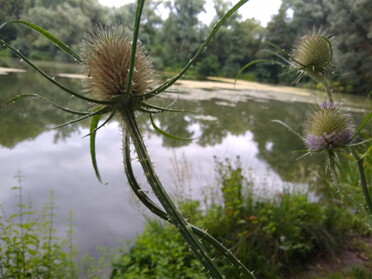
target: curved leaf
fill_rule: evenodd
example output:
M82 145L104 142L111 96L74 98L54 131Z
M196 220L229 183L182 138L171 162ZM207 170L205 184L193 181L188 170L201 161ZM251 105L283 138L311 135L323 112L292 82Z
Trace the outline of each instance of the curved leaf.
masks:
M56 108L69 113L80 115L87 115L91 113L89 112L82 112L69 109L61 106L55 103L48 99L37 94L20 94L22 95L17 95L17 96L9 100L5 105L8 105L24 99L27 98L36 98L47 103L48 104Z
M351 140L353 140L361 131L368 122L372 117L372 112L370 112L364 119L360 126L357 129Z
M41 27L26 21L20 20L12 20L4 23L0 25L0 30L6 25L12 23L16 23L24 25L34 30L40 34L55 45L64 52L75 59L76 60L81 63L83 61L80 56L60 40L56 37Z
M279 120L273 120L271 121L279 124L283 126L288 129L288 130L294 134L302 140L304 140L304 139L300 134L295 131L289 126L284 122Z
M153 119L152 114L148 114L150 115L150 120L152 125L156 131L164 136L174 139L179 140L190 141L194 139L195 138L185 138L176 136L168 133L159 128L155 123Z
M214 36L223 24L229 19L231 15L247 2L249 0L241 0L231 8L215 25L205 41L204 41L195 54L181 71L181 72L155 89L150 92L145 94L137 95L135 96L141 97L147 99L152 97L162 92L171 86L188 71L189 68L193 65L203 52Z
M7 47L8 48L19 57L22 59L30 66L45 78L52 83L64 91L76 97L86 101L98 104L111 104L111 102L109 101L102 101L93 99L86 97L83 95L73 91L55 80L55 79L51 77L41 69L35 65L24 55L18 50L14 48L9 44L3 40L0 40L0 43Z
M95 142L96 138L96 133L99 122L101 120L102 116L103 115L94 115L92 118L90 126L90 151L92 164L97 178L102 185L102 180L99 171L96 158Z

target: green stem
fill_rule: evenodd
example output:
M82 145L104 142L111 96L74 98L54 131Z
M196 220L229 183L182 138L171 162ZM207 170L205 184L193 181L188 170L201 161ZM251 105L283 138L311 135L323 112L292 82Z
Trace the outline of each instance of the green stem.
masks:
M141 135L134 116L134 112L128 109L123 109L121 113L125 124L125 128L129 133L135 147L141 165L145 173L148 183L151 185L152 189L167 213L171 222L173 223L197 258L201 262L212 278L217 279L223 279L223 276L219 269L208 254L206 250L194 234L190 226L179 212L162 185L154 169Z
M131 92L132 83L133 75L135 68L135 60L137 48L138 37L139 33L140 23L142 12L144 6L145 0L138 0L138 2L136 12L135 22L133 32L133 38L131 52L130 61L130 65L126 82L127 82L126 87L126 92ZM130 97L130 94L126 94L126 96Z
M125 171L128 181L132 189L139 200L152 212L162 219L172 223L169 218L166 212L159 208L142 190L137 181L134 174L131 162L130 151L130 146L129 137L126 133L123 149ZM191 224L189 224L194 234L206 241L211 245L224 256L228 258L242 274L244 278L255 278L254 274L238 259L226 248L212 236L205 231Z
M351 150L354 157L357 161L358 170L360 178L361 185L365 199L367 205L370 213L372 214L372 202L368 189L365 175L363 163L363 158L360 157L354 148L351 149Z
M334 102L330 86L328 81L327 81L324 77L322 82L324 89L325 87L326 94L327 92L328 98L330 103L334 103Z
M350 203L356 207L358 211L362 213L364 215L369 226L372 228L372 216L355 200L347 193L341 185L338 179L336 172L334 157L334 153L332 151L328 151L329 163L329 165L333 181L337 189Z

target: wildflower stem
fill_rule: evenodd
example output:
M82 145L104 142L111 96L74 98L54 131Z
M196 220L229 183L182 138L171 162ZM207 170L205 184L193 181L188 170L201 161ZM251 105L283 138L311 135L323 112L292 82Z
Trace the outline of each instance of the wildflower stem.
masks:
M137 48L137 44L140 25L140 23L142 12L144 6L145 0L138 0L138 4L137 5L135 22L134 26L132 47L131 50L130 65L126 82L127 82L126 87L126 92L130 92L131 91L133 75L135 64L135 60ZM131 94L127 94L128 98Z
M169 217L170 220L175 226L189 246L197 258L202 264L213 279L223 279L223 275L217 266L213 261L202 244L197 238L193 232L190 226L178 210L163 187L155 171L139 130L134 116L134 112L129 109L120 111L125 124L125 128L131 137L141 165L145 173L147 180L155 194L164 208Z
M324 78L323 77L321 83L324 88L326 92L330 103L334 103L332 93L332 91L329 84L328 80L327 80Z
M334 154L330 149L328 152L329 161L328 161L333 181L337 189L347 200L349 202L355 206L359 212L360 212L364 215L369 226L372 227L372 216L355 200L347 193L341 185L338 179L335 166Z
M364 169L363 162L363 157L362 159L353 147L351 150L353 155L357 162L358 170L359 173L361 186L362 188L366 203L368 207L370 214L372 214L372 202L367 185Z

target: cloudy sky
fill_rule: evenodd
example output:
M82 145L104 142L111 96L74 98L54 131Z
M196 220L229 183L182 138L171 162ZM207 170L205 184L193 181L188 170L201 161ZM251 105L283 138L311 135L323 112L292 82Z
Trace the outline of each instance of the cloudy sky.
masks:
M243 17L243 19L250 18L254 18L260 21L264 27L270 20L272 15L276 14L281 4L281 0L250 0L238 11ZM200 18L204 23L209 23L214 15L213 0L206 0L206 4L205 8L207 12L206 14L202 14ZM135 2L133 0L98 0L101 4L112 7L119 7L126 4ZM238 0L233 0L232 3L235 4ZM163 16L166 17L166 15Z

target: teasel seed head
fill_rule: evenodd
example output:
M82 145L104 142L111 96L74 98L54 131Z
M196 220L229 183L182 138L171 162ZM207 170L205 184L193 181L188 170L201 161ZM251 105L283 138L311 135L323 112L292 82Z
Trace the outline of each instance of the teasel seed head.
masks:
M292 51L292 59L291 68L298 71L309 75L313 77L315 76L324 75L329 71L329 65L332 60L333 54L332 43L333 45L333 36L327 29L321 28L318 29L314 28L311 32L309 32L303 36L298 38L295 42Z
M134 98L133 95L144 94L152 88L154 72L148 56L146 52L140 43L138 43L135 61L135 65L130 92L126 92L130 62L132 43L131 37L126 29L122 27L116 26L109 29L101 27L95 27L93 31L85 36L83 47L83 54L85 69L88 78L85 84L86 89L92 97L98 100L109 101L114 101L125 106L129 105L135 109L140 103L140 98Z
M320 105L320 109L314 112L306 124L306 128L305 143L310 150L325 150L323 149L333 150L340 147L345 147L351 140L354 133L354 128L350 116L341 111L339 107L332 103L325 102Z

